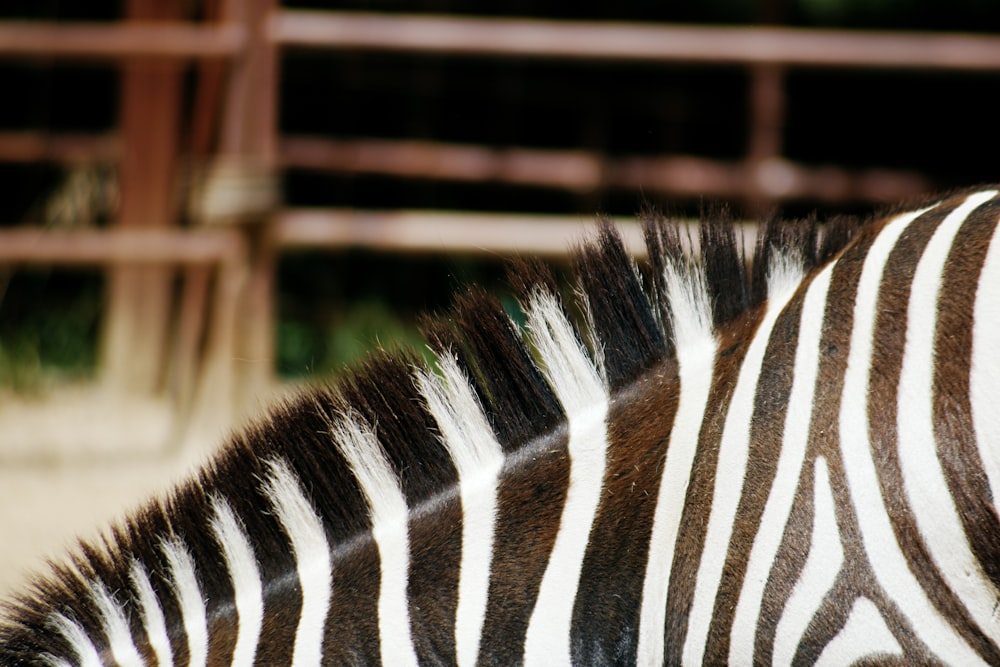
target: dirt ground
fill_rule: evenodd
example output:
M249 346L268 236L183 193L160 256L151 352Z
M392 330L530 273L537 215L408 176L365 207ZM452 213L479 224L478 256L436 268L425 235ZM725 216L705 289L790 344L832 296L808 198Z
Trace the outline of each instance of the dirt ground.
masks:
M31 574L46 571L45 559L63 555L80 538L97 537L103 528L143 503L144 499L162 493L191 472L223 443L228 427L214 433L190 433L177 424L167 401L108 395L92 387L60 387L39 398L0 394L0 600L23 587Z

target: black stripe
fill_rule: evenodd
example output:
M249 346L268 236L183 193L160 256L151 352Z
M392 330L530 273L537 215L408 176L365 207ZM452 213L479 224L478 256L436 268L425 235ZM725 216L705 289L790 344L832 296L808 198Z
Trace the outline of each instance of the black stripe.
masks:
M989 638L978 628L935 564L922 537L907 503L905 486L899 460L905 453L899 451L897 423L907 418L905 413L897 414L899 384L903 358L911 284L918 261L930 239L944 218L963 201L952 199L929 211L912 222L899 239L887 259L879 292L871 365L868 404L870 437L882 495L896 538L913 574L935 607L948 618L959 634L988 662L1000 663L1000 653Z
M407 594L412 641L419 661L421 665L453 664L457 662L454 630L456 619L461 558L463 516L461 502L456 493L441 494L423 507L421 512L412 517L409 523L410 569Z
M754 401L747 466L742 482L743 488L716 599L709 634L712 639L707 645L704 659L709 664L720 664L726 661L729 651L731 625L746 572L747 561L756 535L760 529L761 517L773 484L781 448L789 396L791 391L802 309L802 291L776 321L767 344Z
M751 307L751 292L746 263L742 248L737 246L736 231L730 218L726 215L714 217L707 222L703 222L700 228L700 244L702 261L713 302L713 320L717 328L727 324Z
M853 304L864 259L873 238L870 234L858 239L833 268L826 302L815 393L810 420L809 442L789 520L764 592L755 645L755 663L771 664L777 626L795 584L800 576L810 550L813 521L814 467L817 456L825 457L835 495L839 526L842 534L850 536L841 540L856 543L855 552L848 556L848 568L852 570L866 566L860 543L860 535L853 517L839 450L839 413L853 321Z
M687 628L686 620L689 616L711 507L722 430L742 361L745 356L751 336L742 334L745 327L751 334L757 323L757 318L748 318L745 325L738 321L728 328L729 336L723 334L719 342L720 350L714 369L702 427L693 464L691 478L679 528L669 585L665 632L665 663L680 664Z
M487 665L517 665L523 661L523 644L530 618L557 534L569 484L569 470L568 437L564 427L547 437L537 440L508 458L500 478L497 503L497 519L487 607L478 661Z
M635 663L644 578L654 514L667 452L667 439L678 407L677 364L671 361L653 369L627 391L618 395L608 415L608 456L601 503L595 517L583 563L573 613L571 637L571 653L574 664L595 665Z
M323 653L325 665L349 665L354 664L381 665L380 635L378 621L378 601L380 586L380 561L376 543L370 534L366 534L335 549L332 574L332 588L329 613L326 620ZM278 654L271 658L276 662L269 662L259 656L256 664L260 667L272 664L288 664L291 652ZM284 639L279 637L268 637L265 644Z
M960 229L946 263L939 303L935 346L934 403L934 424L939 456L967 538L984 572L996 587L1000 587L1000 523L975 438L970 391L973 313L977 290L993 290L996 286L980 284L979 277L1000 216L1000 202L994 200L974 210ZM998 406L987 406L988 411Z
M602 345L607 378L612 390L621 389L664 358L667 350L666 340L641 285L639 277L618 236L609 226L603 226L597 244L584 249L576 259L577 276L587 296L592 323L597 339Z

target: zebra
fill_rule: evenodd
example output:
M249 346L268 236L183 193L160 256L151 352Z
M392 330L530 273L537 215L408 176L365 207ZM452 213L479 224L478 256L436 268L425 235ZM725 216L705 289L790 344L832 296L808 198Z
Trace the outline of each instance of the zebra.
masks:
M724 216L707 215L696 232L687 233L653 213L643 213L648 260L633 261L610 224L575 254L569 282L533 259L515 260L509 273L522 310L517 323L495 297L475 288L458 298L451 313L425 326L433 364L405 351L372 354L355 372L286 403L238 434L192 479L73 553L8 604L0 629L0 663L8 665L495 664L1000 664L1000 520L994 500L1000 486L1000 286L1000 189L983 186L892 209L865 221L838 218L822 225L766 222L750 248Z

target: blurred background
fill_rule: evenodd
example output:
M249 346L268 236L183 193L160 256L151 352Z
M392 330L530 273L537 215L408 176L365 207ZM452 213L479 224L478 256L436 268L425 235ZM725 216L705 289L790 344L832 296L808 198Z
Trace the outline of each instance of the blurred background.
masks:
M203 458L228 430L298 383L327 376L378 346L419 345L417 314L444 310L455 291L468 282L502 286L504 259L516 253L544 254L558 263L599 214L620 221L631 244L638 238L633 215L648 203L684 219L724 201L741 217L867 214L882 206L948 188L998 180L995 91L1000 81L1000 5L989 0L707 0L703 2L402 2L387 0L281 5L271 0L144 0L72 2L7 0L0 13L0 284L0 593L79 532L126 509Z

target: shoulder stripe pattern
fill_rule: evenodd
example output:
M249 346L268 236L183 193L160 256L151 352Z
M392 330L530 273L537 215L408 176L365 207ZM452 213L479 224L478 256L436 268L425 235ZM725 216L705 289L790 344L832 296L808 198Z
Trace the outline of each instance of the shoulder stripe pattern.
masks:
M829 474L826 460L821 456L815 460L813 475L813 525L807 560L786 604L777 627L773 657L773 665L792 665L801 640L825 597L834 584L844 561L844 553L837 528L834 499L830 485Z
M668 261L664 269L663 281L674 330L677 354L680 397L675 425L671 432L655 510L648 554L647 570L643 588L638 653L638 663L645 665L662 665L664 657L664 633L668 588L678 532L701 428L711 387L712 371L718 346L713 335L711 307L704 272L694 263L681 268L676 261Z
M844 665L851 665L893 657L903 658L903 650L886 625L884 619L874 604L868 598L860 597L854 602L847 621L841 631L826 645L815 664L816 667L836 667Z
M932 604L910 571L907 561L898 544L883 500L869 437L868 387L873 344L874 325L883 270L888 256L897 241L911 223L932 207L900 215L890 221L877 237L869 250L863 266L856 297L848 363L843 385L840 418L840 445L850 493L866 552L869 556L876 578L888 596L897 603L910 622L921 628L921 636L930 651L939 656L949 656L964 665L985 664Z
M1000 408L1000 383L995 374L1000 367L1000 339L997 334L997 325L1000 321L1000 266L1000 235L994 234L990 242L979 280L979 288L975 295L970 382L972 414L976 438L992 497L995 501L1000 498Z
M793 383L787 407L776 473L750 554L745 578L734 618L729 657L730 664L745 664L752 661L755 647L757 621L769 572L778 551L795 498L806 455L820 358L820 345L824 321L827 296L833 271L832 264L825 267L812 281L807 290L801 314L799 336L792 375ZM826 529L836 531L836 525L835 521L826 525ZM825 479L826 469L824 460L822 470Z
M899 448L907 454L899 457L909 505L936 565L978 625L988 636L997 636L1000 626L995 615L998 592L973 555L963 529L937 453L933 412L933 360L937 309L944 266L955 235L970 213L996 195L996 190L973 194L946 217L936 230L917 265L912 284L907 317L907 329L898 400L901 417L898 424Z
M802 279L802 270L796 258L778 254L769 270L767 310L755 334L744 359L726 418L719 450L717 470L724 472L716 475L708 526L697 577L684 650L684 663L702 664L718 588L729 547L730 537L743 488L743 472L746 468L750 442L750 429L758 380L772 328Z

